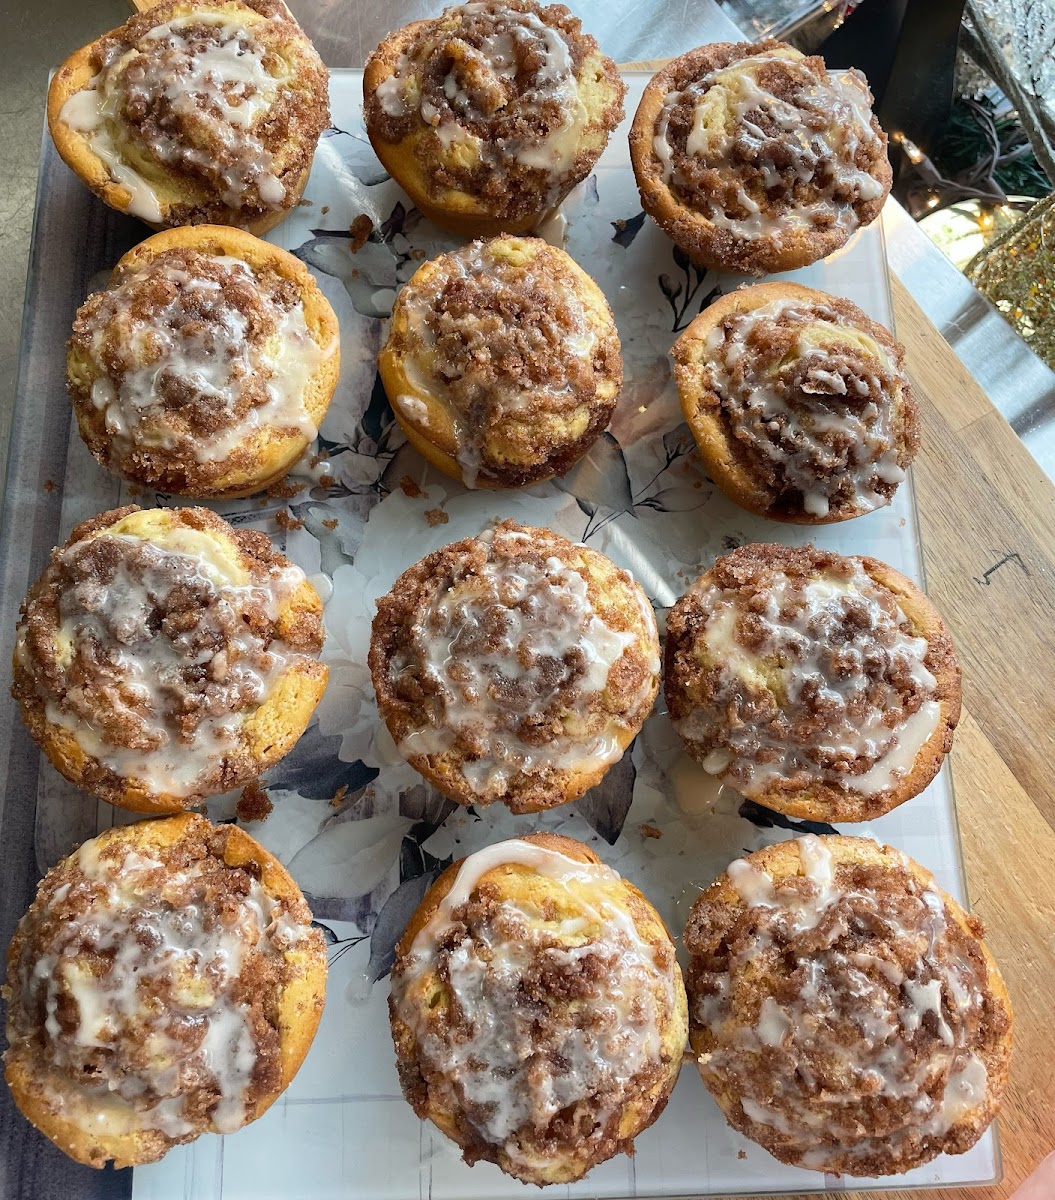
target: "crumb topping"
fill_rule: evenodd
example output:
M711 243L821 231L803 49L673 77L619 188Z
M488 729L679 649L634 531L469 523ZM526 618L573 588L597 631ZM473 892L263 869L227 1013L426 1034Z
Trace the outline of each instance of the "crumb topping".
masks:
M936 675L952 652L943 636L922 637L902 610L894 593L870 577L863 560L813 549L752 544L721 558L672 609L668 622L667 702L670 714L690 753L711 773L751 798L772 790L795 792L819 782L869 798L896 788L939 723L941 707Z
M1003 1073L1009 1014L990 989L981 945L953 918L936 886L920 884L903 855L881 865L836 861L825 841L809 835L797 842L804 874L777 880L750 859L735 861L726 874L740 902L732 905L707 892L695 905L688 924L690 1019L704 1079L716 1094L733 1101L732 1121L783 1161L818 1170L871 1176L903 1171L943 1151L966 1151L994 1114L988 1073Z
M588 174L602 147L583 148L584 136L599 129L607 133L622 119L621 101L625 90L612 61L599 55L597 43L563 4L541 6L530 0L486 1L447 9L440 17L414 24L412 35L401 42L390 73L366 100L366 120L372 134L393 145L420 131L426 134L414 150L433 194L456 189L479 197L494 215L514 220L557 200ZM610 98L600 113L589 113L580 92L580 83L594 83L594 73L604 78Z
M130 212L150 222L176 224L228 219L233 210L243 222L292 205L328 115L326 71L314 50L284 5L270 0L253 0L238 7L200 2L191 13L180 13L178 4L167 4L134 18L95 45L92 62L96 72L87 88L74 94L62 109L61 120L85 134L115 181L131 191ZM197 203L176 199L169 212L163 208L156 179L169 170L210 199Z
M676 963L672 944L645 941L627 907L621 878L607 866L579 862L532 843L518 840L495 845L465 860L449 893L393 969L391 1011L413 1034L413 1054L399 1063L403 1088L420 1117L428 1117L430 1105L454 1114L467 1162L503 1155L514 1174L573 1149L595 1163L619 1150L618 1122L635 1098L657 1094L668 1072L672 1052L663 1042L676 1008ZM540 888L529 895L506 894L500 883L480 880L487 871L507 862L534 872Z
M101 849L94 839L47 874L12 943L8 984L8 1051L38 1061L46 1101L73 1108L79 1099L92 1107L101 1129L156 1129L173 1143L190 1141L204 1131L233 1132L254 1115L256 1105L282 1087L278 1003L293 971L285 952L310 943L317 954L324 953L305 903L276 900L260 883L255 864L231 867L224 860L227 830L197 829L169 847L142 854L117 842Z
M102 515L96 528L79 527L67 545L53 552L50 564L26 600L18 627L16 697L43 706L48 722L70 730L84 752L97 762L101 779L136 780L154 792L181 797L188 802L238 786L259 773L244 739L243 722L265 702L278 680L292 668L312 669L322 643L321 618L306 612L293 628L278 636L278 617L304 580L303 572L272 551L266 535L232 530L206 510L178 510L178 524L167 532L143 537L121 520L135 508ZM233 534L235 547L223 544Z
M70 342L70 387L75 398L98 414L88 431L90 447L103 465L148 483L171 482L175 477L205 488L230 471L235 460L248 467L259 452L254 439L263 430L294 434L310 441L317 431L304 402L306 390L331 346L319 346L307 327L299 286L270 267L253 268L239 258L179 247L166 250L143 263L118 269L107 288L90 296L77 313Z
M903 351L888 333L847 302L833 297L830 303L811 303L796 299L778 299L760 307L728 314L701 343L692 340L674 346L679 382L702 385L701 408L719 415L735 450L774 510L820 517L861 514L889 504L919 444L916 412L902 366Z
M883 196L887 141L871 111L872 96L860 71L829 73L818 55L805 58L780 41L704 47L681 58L668 68L669 88L656 123L652 149L663 180L679 198L720 228L748 242L764 237L779 239L784 228L855 230L866 208Z
M651 703L658 664L652 610L634 579L605 560L545 530L528 529L507 521L479 536L436 551L403 575L390 594L379 601L369 662L382 711L405 758L445 761L458 773L462 786L482 804L540 790L553 804L561 799L559 774L615 760L623 753L618 734L640 722Z
M425 284L410 282L397 300L397 313L404 315L407 327L391 337L388 350L401 357L410 383L442 398L454 412L458 459L466 485L474 488L481 477L526 484L534 476L553 473L567 457L574 456L605 427L614 408L622 375L620 344L613 320L601 322L585 301L578 275L562 252L535 240L502 238L473 243L433 261ZM394 398L410 420L421 418L409 401Z

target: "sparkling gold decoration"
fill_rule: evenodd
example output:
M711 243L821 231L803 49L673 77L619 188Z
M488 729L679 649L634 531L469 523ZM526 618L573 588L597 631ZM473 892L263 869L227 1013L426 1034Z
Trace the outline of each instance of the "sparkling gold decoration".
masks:
M1033 204L1034 200L1012 197L1006 205L978 199L964 200L923 216L918 222L919 226L953 263L961 271L978 255L1021 220L1024 214Z
M967 265L964 274L1002 313L1038 355L1055 369L1055 195L1036 203L1019 223L996 239Z

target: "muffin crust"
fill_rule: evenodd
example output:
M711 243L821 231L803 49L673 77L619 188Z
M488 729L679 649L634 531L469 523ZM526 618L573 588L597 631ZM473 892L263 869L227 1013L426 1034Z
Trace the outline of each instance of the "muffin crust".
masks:
M632 1153L633 1139L659 1116L678 1076L686 1035L685 998L673 943L649 901L580 843L556 835L538 834L489 847L450 867L430 889L398 946L389 1005L401 1084L417 1115L431 1120L458 1143L468 1164L487 1159L520 1180L541 1185L575 1180L617 1153Z
M403 756L434 785L462 805L504 802L514 813L533 812L575 799L598 782L634 738L654 702L658 681L658 639L651 607L633 578L596 552L547 531L508 522L433 553L403 573L389 594L378 601L369 659L379 710Z
M669 613L665 651L665 695L670 716L690 755L721 781L769 808L795 816L838 822L873 819L914 796L935 776L951 743L960 708L960 674L949 632L931 603L906 577L872 558L844 556L814 548L753 543L716 560Z
M415 446L434 464L472 488L525 486L564 473L581 458L608 424L622 384L620 341L608 303L596 285L566 253L534 238L500 237L445 254L419 268L397 298L388 340L377 361L395 415Z
M902 1173L945 1153L963 1153L975 1143L996 1114L1007 1082L1013 1013L1004 983L983 941L984 927L938 888L931 874L900 852L863 838L809 836L769 847L739 860L695 902L686 930L691 1043L702 1077L732 1125L784 1162L829 1173L868 1176Z

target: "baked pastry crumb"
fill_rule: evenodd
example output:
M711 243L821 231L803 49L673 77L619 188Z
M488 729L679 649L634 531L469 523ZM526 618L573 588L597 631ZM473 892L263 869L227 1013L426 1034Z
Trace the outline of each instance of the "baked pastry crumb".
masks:
M623 114L624 85L615 67L564 4L541 5L531 0L486 0L445 9L442 16L409 24L386 38L368 59L364 77L364 114L368 136L382 163L427 217L458 234L470 236L526 232L536 227L591 170Z
M276 225L300 200L320 134L329 122L327 73L319 57L282 0L164 0L70 56L53 78L48 97L48 127L63 159L104 202L157 228L199 224L235 225L260 235Z
M305 728L326 684L327 670L318 660L323 638L321 601L300 570L275 551L265 533L232 527L205 508L144 510L129 505L78 525L29 592L18 622L12 691L31 736L62 774L101 799L140 812L177 812L252 781L289 750Z
M545 530L505 521L477 536L438 550L404 572L379 604L372 631L369 663L380 712L402 755L431 783L460 804L486 805L500 800L514 812L535 812L576 798L601 779L637 734L654 702L658 680L658 641L652 609L636 581L602 555Z
M940 890L930 873L899 851L864 838L808 836L766 848L737 861L696 901L684 932L689 964L690 1040L704 1081L731 1124L783 1162L826 1173L871 1177L907 1172L943 1153L961 1154L972 1147L995 1116L1007 1083L1013 1015L1006 987L982 939L983 926Z
M920 444L917 408L904 367L904 351L891 334L848 301L788 281L741 288L720 298L696 318L674 343L672 354L681 405L709 475L738 504L769 519L818 524L850 519L890 503Z
M324 942L296 885L277 861L239 828L213 826L201 816L189 815L113 828L86 843L47 874L8 951L6 1078L19 1107L32 1123L75 1160L98 1168L111 1160L119 1167L156 1161L174 1146L192 1141L205 1132L231 1133L262 1114L292 1080L313 1038L322 1012L327 967Z
M717 779L767 807L792 816L833 822L871 820L918 794L936 774L950 745L960 710L960 673L951 639L940 616L918 588L893 568L868 557L849 557L811 547L751 543L719 558L669 611L665 649L665 696L670 717L689 754Z
M337 383L340 363L337 318L309 272L295 256L240 230L217 226L197 226L163 232L143 241L120 260L107 287L92 294L78 310L67 349L67 384L82 437L97 461L123 477L166 493L195 498L232 498L277 485L287 495L282 480L316 436Z
M659 1116L678 1077L686 1035L684 991L673 945L658 915L645 898L578 841L549 834L537 834L491 846L453 865L431 886L399 944L392 974L390 1013L401 1086L419 1118L431 1120L461 1147L465 1162L490 1161L515 1178L539 1185L574 1181L617 1153L633 1153L633 1139Z
M631 158L644 208L677 245L700 265L755 275L795 269L830 255L879 214L893 178L886 152L887 139L871 111L872 96L860 71L828 72L820 56L805 56L787 44L771 39L756 43L713 43L675 58L648 83L637 111L630 135Z
M387 342L378 356L379 371L396 418L414 446L432 463L470 488L526 486L568 471L589 449L609 423L622 383L622 356L617 330L606 298L585 272L564 252L534 238L504 236L472 244L429 261L419 268L397 297Z

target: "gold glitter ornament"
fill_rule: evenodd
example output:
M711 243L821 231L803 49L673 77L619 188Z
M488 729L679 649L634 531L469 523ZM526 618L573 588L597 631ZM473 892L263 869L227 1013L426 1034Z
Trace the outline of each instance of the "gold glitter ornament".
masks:
M1049 366L1055 368L1055 196L1049 196L1035 204L1020 222L975 256L963 271L966 277L990 300L1034 350Z

